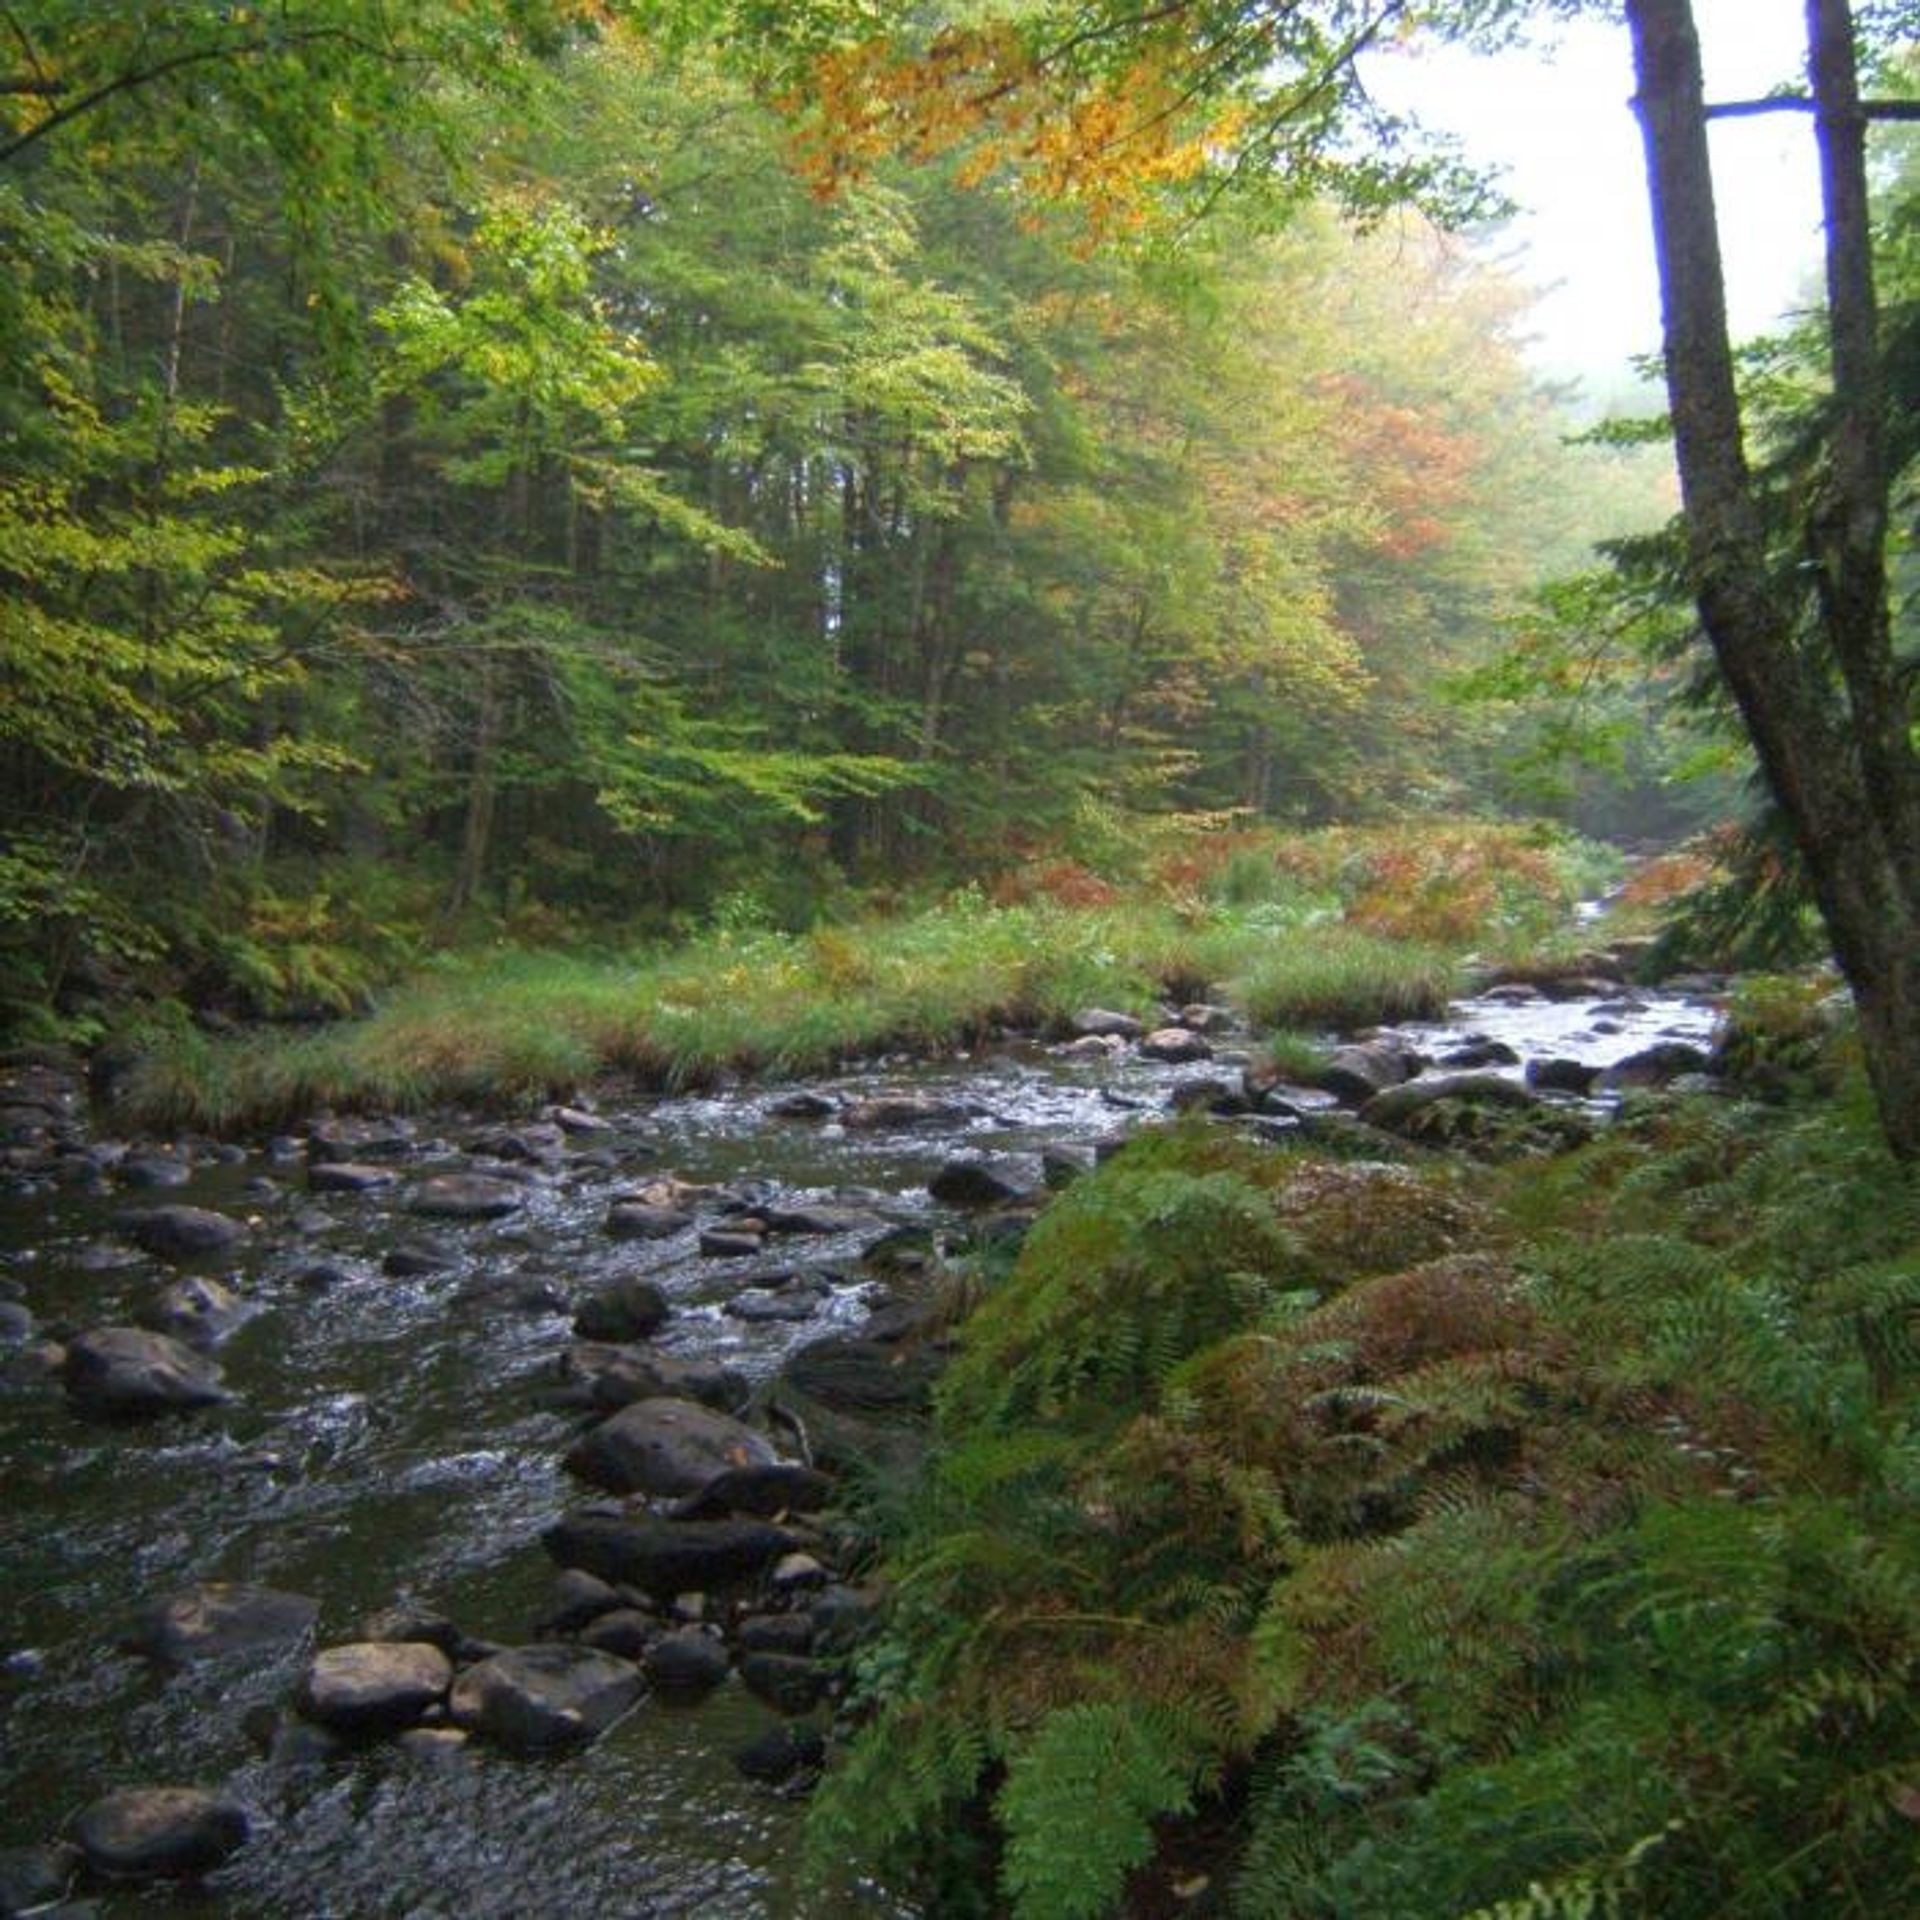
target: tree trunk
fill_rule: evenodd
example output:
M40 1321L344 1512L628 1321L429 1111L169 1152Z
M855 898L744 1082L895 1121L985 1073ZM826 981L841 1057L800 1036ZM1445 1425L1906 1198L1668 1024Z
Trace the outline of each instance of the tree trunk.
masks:
M1767 528L1745 456L1724 298L1699 50L1690 0L1628 0L1662 297L1665 362L1695 597L1703 628L1803 858L1839 962L1857 1001L1868 1065L1888 1142L1903 1159L1920 1159L1920 794L1905 705L1889 647L1884 552L1887 481L1880 443L1878 354L1865 226L1864 125L1853 90L1851 11L1844 0L1807 0L1827 197L1829 279L1838 404L1831 499L1815 530L1817 589L1811 642L1794 601L1769 575Z

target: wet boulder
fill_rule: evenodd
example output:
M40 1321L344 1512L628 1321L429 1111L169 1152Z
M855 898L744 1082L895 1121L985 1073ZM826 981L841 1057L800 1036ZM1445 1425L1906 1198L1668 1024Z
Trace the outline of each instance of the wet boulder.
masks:
M1069 1020L1070 1031L1075 1039L1110 1039L1131 1040L1140 1038L1144 1031L1143 1023L1137 1018L1123 1012L1090 1006L1077 1012Z
M838 1111L837 1104L831 1097L812 1090L799 1090L776 1098L768 1103L767 1111L771 1116L790 1119L821 1120L830 1118Z
M686 1208L659 1205L632 1199L618 1200L610 1207L605 1228L614 1238L647 1240L668 1238L693 1225L695 1216Z
M731 1664L724 1645L710 1633L694 1628L683 1628L661 1636L649 1647L643 1664L646 1675L658 1695L676 1702L691 1702L707 1695L726 1678Z
M742 1514L773 1520L789 1513L811 1513L821 1511L833 1497L835 1482L827 1475L800 1463L777 1461L726 1468L681 1502L673 1510L676 1519L703 1519Z
M192 1175L191 1162L182 1156L167 1154L131 1154L117 1164L118 1177L125 1187L151 1189L180 1187L187 1184Z
M743 1655L740 1664L741 1678L751 1693L782 1714L795 1715L807 1713L825 1697L828 1675L827 1670L811 1658L771 1652L754 1652Z
M1596 1066L1566 1057L1532 1059L1526 1066L1525 1077L1528 1085L1542 1092L1554 1092L1583 1096L1591 1092L1599 1071Z
M728 1317L750 1323L799 1323L817 1318L822 1299L819 1292L807 1288L775 1293L753 1291L745 1292L726 1302L721 1311Z
M162 1258L187 1258L223 1250L243 1238L249 1230L244 1222L216 1211L181 1204L153 1208L125 1210L116 1217L116 1227L144 1251Z
M418 1183L407 1202L410 1211L422 1217L452 1220L481 1221L503 1218L521 1209L525 1201L525 1189L514 1182L481 1174L457 1173L433 1176Z
M251 1584L216 1581L196 1584L150 1605L137 1617L126 1639L132 1648L169 1665L185 1665L235 1654L257 1652L300 1641L313 1629L320 1603L310 1596Z
M1168 1063L1183 1064L1211 1058L1214 1051L1209 1041L1201 1034L1182 1026L1168 1026L1147 1033L1139 1042L1139 1051L1144 1057Z
M1493 1072L1465 1072L1429 1075L1388 1089L1369 1100L1360 1110L1360 1118L1365 1124L1396 1132L1420 1131L1415 1122L1443 1102L1466 1102L1481 1106L1530 1109L1538 1105L1538 1096L1522 1084Z
M696 1492L726 1469L774 1463L778 1456L765 1437L734 1417L689 1400L657 1397L632 1403L592 1430L569 1452L566 1463L577 1475L611 1492L677 1496Z
M540 1751L590 1742L620 1718L641 1698L645 1683L641 1669L632 1662L589 1647L553 1642L506 1650L476 1664L458 1677L448 1702L454 1722L516 1752Z
M1595 1091L1603 1094L1660 1087L1683 1075L1706 1071L1710 1057L1700 1048L1685 1042L1664 1040L1630 1055L1603 1070L1594 1083Z
M614 1344L643 1340L655 1333L669 1318L670 1308L666 1295L652 1281L629 1275L599 1289L578 1303L573 1320L575 1335L586 1341Z
M853 1103L844 1110L841 1121L850 1131L885 1131L956 1125L967 1119L970 1111L964 1104L919 1094L899 1093L874 1096Z
M446 1653L436 1646L416 1641L369 1641L326 1648L315 1656L300 1690L300 1709L310 1718L335 1731L353 1734L386 1732L413 1725L446 1695L454 1671Z
M928 1193L940 1204L968 1209L979 1209L1017 1203L1032 1198L1042 1185L1041 1168L1032 1156L1002 1155L998 1156L961 1156L949 1160L928 1180Z
M582 1568L612 1582L631 1585L659 1598L734 1586L755 1578L798 1544L794 1535L783 1527L755 1520L680 1521L588 1508L564 1516L540 1536L551 1557L561 1566Z
M74 1822L74 1837L92 1870L119 1879L192 1878L217 1868L246 1842L251 1827L245 1807L230 1796L198 1787L127 1788L106 1795L86 1807Z
M782 1236L817 1237L856 1233L870 1233L884 1230L887 1224L879 1215L867 1210L828 1203L781 1203L765 1204L758 1210L768 1234Z
M251 1308L223 1284L201 1276L181 1278L167 1287L141 1315L144 1324L203 1351L219 1343L250 1314Z
M1406 1049L1382 1042L1367 1042L1338 1047L1316 1074L1318 1086L1349 1106L1361 1106L1384 1091L1408 1081L1417 1069L1417 1058Z
M561 1363L562 1380L583 1391L591 1406L610 1412L649 1398L687 1399L726 1412L738 1412L750 1400L751 1388L744 1376L716 1359L661 1353L599 1343L582 1343L572 1347Z
M408 1122L393 1118L350 1117L318 1119L309 1130L305 1152L313 1162L337 1162L388 1157L409 1151L415 1143L414 1129Z
M598 1616L579 1631L577 1638L585 1645L621 1658L641 1662L660 1631L660 1622L642 1609L622 1605Z
M97 1328L79 1335L66 1346L61 1372L69 1399L77 1413L102 1418L143 1418L215 1405L230 1399L216 1364L168 1335L125 1326Z
M782 1785L819 1770L825 1763L825 1739L817 1730L783 1724L772 1727L736 1750L732 1756L737 1770L746 1778L770 1785Z
M815 1639L814 1625L809 1615L804 1613L751 1614L740 1622L736 1635L737 1642L743 1653L773 1653L791 1656L803 1656L811 1653Z

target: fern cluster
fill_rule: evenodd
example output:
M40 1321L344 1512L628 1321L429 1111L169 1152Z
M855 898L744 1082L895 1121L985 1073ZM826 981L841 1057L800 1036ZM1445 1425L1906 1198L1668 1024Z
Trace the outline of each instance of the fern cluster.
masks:
M940 1399L937 1449L892 1543L893 1623L866 1671L866 1723L814 1810L815 1859L827 1877L878 1868L941 1911L1064 1920L1160 1910L1179 1827L1233 1838L1196 1910L1304 1920L1607 1915L1867 1915L1920 1910L1920 1194L1844 1099L1798 1115L1708 1103L1652 1108L1560 1161L1462 1173L1326 1164L1180 1128L1102 1168L1039 1225L1014 1271L975 1311Z

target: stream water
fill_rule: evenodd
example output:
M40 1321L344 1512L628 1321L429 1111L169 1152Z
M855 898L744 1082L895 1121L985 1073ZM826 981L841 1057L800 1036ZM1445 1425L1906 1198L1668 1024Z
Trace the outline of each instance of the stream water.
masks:
M720 1357L764 1380L794 1346L864 1319L879 1285L857 1260L874 1227L782 1250L825 1278L804 1321L743 1320L728 1312L746 1263L702 1256L696 1239L725 1199L703 1201L699 1224L658 1242L610 1238L608 1204L637 1181L666 1171L761 1201L851 1203L886 1222L950 1226L925 1183L957 1151L1016 1151L1107 1136L1131 1113L1164 1110L1173 1083L1235 1059L1230 1036L1209 1069L1160 1065L1127 1051L1091 1061L1025 1044L933 1063L889 1062L812 1086L838 1106L887 1088L935 1097L960 1111L945 1125L892 1133L778 1116L779 1089L748 1088L678 1099L602 1097L607 1129L528 1177L520 1211L495 1223L426 1222L405 1212L411 1183L442 1168L470 1168L479 1121L441 1115L397 1158L402 1183L371 1194L313 1194L295 1147L192 1153L185 1184L161 1190L24 1177L0 1197L0 1273L46 1339L136 1318L177 1268L129 1248L113 1220L127 1206L190 1202L254 1222L239 1250L192 1264L227 1283L253 1310L218 1352L234 1400L210 1412L123 1427L80 1420L27 1346L0 1352L0 1850L53 1841L86 1802L113 1786L188 1782L229 1787L253 1811L253 1839L204 1887L97 1892L89 1911L111 1916L709 1916L740 1920L808 1913L795 1882L800 1803L740 1777L729 1754L774 1717L734 1681L687 1709L646 1701L591 1747L553 1759L516 1758L475 1744L433 1759L386 1741L318 1766L269 1751L312 1647L166 1670L118 1644L136 1608L200 1580L246 1580L315 1596L320 1645L358 1637L356 1622L399 1601L433 1605L474 1636L520 1645L549 1606L555 1571L536 1542L541 1528L583 1495L560 1461L583 1421L555 1392L574 1299L617 1276L647 1273L674 1302L659 1347ZM1552 1054L1605 1064L1663 1037L1704 1042L1714 1014L1705 999L1667 994L1595 1002L1462 1003L1448 1024L1404 1030L1434 1056L1473 1032L1506 1041L1523 1059ZM395 1245L426 1240L445 1262L439 1271L396 1278L382 1264Z

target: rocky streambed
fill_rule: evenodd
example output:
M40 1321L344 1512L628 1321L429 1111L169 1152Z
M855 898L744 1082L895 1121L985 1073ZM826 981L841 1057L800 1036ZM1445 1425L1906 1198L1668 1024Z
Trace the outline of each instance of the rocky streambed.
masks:
M1047 1194L1130 1128L1190 1107L1277 1138L1311 1131L1361 1153L1398 1135L1520 1148L1600 1124L1619 1089L1667 1083L1707 1067L1716 982L1681 982L1653 995L1590 979L1563 990L1496 988L1440 1023L1354 1039L1312 1088L1284 1084L1218 1008L1171 1009L1156 1031L1089 1009L1075 1038L931 1062L877 1061L806 1087L731 1087L673 1099L599 1088L593 1100L519 1116L325 1120L271 1142L115 1141L94 1130L78 1074L56 1061L14 1061L0 1085L0 1910L255 1915L780 1915L805 1913L795 1871L801 1801L876 1599L831 1510L847 1470L907 1455L939 1360L942 1273L984 1237L1018 1234Z

